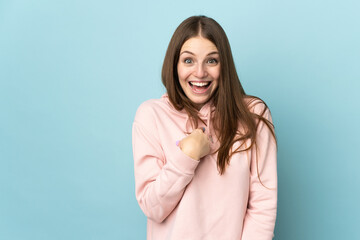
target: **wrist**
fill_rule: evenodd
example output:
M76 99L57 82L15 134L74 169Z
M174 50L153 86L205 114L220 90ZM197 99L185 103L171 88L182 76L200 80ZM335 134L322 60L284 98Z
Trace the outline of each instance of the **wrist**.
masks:
M191 158L198 161L200 160L200 157L196 154L194 154L194 152L192 148L193 147L182 147L180 146L181 151L185 153L183 154L185 154Z

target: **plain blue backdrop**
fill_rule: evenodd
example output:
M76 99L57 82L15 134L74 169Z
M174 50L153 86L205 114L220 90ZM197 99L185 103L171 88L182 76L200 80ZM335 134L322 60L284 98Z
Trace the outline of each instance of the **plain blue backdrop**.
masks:
M275 232L276 240L360 239L359 227L360 219L360 156L359 152L360 120L360 3L355 0L304 0L192 1L96 1L82 0L50 1L0 0L0 239L8 240L89 239L109 240L116 239L146 239L146 219L135 200L131 138L131 128L135 112L140 103L150 98L159 98L164 92L160 77L162 62L171 35L180 22L191 15L203 14L214 18L222 25L229 37L239 76L247 93L259 96L267 102L273 114L279 144L278 151L279 195L277 222Z

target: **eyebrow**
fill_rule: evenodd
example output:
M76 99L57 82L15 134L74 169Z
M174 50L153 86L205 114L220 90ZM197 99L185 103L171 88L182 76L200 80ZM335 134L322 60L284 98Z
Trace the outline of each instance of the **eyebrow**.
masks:
M195 54L189 51L184 51L179 54L181 55L185 53L192 54L190 55L195 55ZM209 54L206 55L208 56L214 54L220 54L216 51L212 51L214 52L210 52Z

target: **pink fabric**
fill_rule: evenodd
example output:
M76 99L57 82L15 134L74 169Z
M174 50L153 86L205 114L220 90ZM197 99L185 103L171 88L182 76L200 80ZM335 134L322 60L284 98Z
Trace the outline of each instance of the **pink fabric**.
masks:
M216 162L217 154L215 153L206 156L199 161L192 159L183 153L177 145L175 141L180 140L193 130L188 117L185 111L176 111L171 105L166 94L161 99L145 101L138 109L133 125L133 149L136 191L136 197L141 208L148 218L147 229L147 240L198 240L202 239L211 240L231 240L235 239L250 240L272 240L276 217L277 201L277 188L276 143L267 127L261 122L258 129L258 151L254 148L250 151L234 154L223 175L219 175ZM211 107L209 102L200 111L200 116L209 126L210 122ZM211 126L206 128L206 133L212 136L211 150L216 150L219 144ZM259 114L264 107L264 103L256 104L253 111ZM258 167L261 181L266 187L260 183L256 165L256 158L258 158ZM267 110L265 117L271 120L271 113ZM199 127L205 126L202 122Z

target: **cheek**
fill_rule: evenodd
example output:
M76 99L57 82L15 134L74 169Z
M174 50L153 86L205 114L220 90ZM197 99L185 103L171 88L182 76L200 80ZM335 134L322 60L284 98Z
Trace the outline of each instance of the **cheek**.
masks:
M214 79L218 81L220 77L220 66L219 68L213 69L212 73L211 74L213 78Z
M188 68L185 68L180 65L177 67L177 71L178 75L180 81L185 81L188 77L190 74L190 72Z

